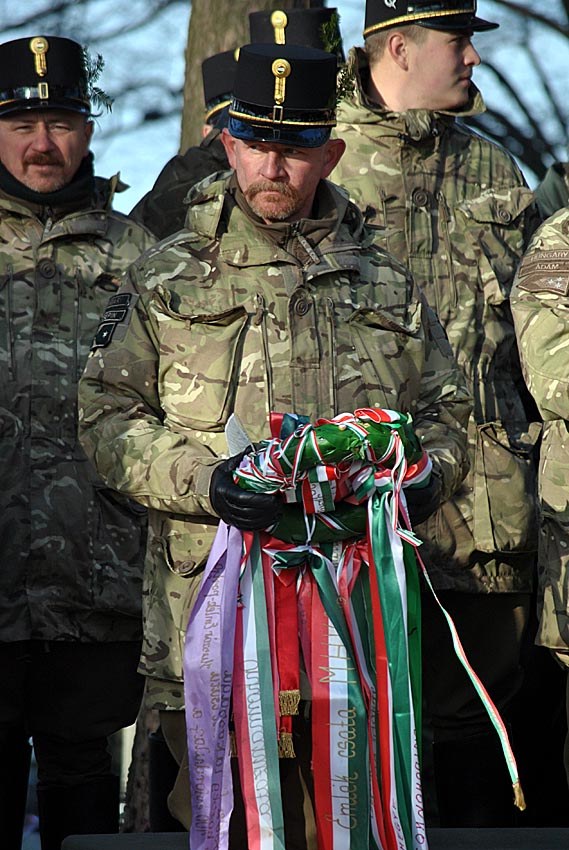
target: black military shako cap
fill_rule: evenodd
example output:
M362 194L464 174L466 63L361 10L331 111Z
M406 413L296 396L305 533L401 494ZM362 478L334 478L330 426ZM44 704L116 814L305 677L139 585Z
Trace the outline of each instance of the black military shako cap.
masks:
M10 41L0 45L0 116L13 112L33 109L58 108L90 115L91 107L88 91L88 80L84 52L81 45L69 39L53 36L35 36Z
M201 65L205 108L206 112L205 117L206 123L210 123L220 111L227 107L230 103L237 62L237 50L231 50L215 54L205 59Z
M250 37L252 43L263 43L296 44L324 50L331 52L335 52L340 62L344 62L344 56L337 9L333 8L314 8L310 9L294 9L253 12L249 14ZM333 50L324 35L329 32L335 45Z
M317 49L295 45L251 44L240 49L235 78L233 97L229 110L229 132L238 139L274 142L303 147L318 147L326 142L335 123L337 61L335 55Z
M383 0L366 0L364 38L390 27L408 24L414 24L444 31L480 31L496 29L500 24L487 21L476 16L477 4L476 0L392 0L388 3Z

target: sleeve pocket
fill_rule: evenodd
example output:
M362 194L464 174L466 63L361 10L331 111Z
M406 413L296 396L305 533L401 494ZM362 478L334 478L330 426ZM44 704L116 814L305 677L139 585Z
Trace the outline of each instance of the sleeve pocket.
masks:
M483 552L522 553L535 551L537 547L536 448L542 428L538 423L531 423L527 431L506 430L500 423L491 422L477 426L473 472L474 504L474 539L476 548Z

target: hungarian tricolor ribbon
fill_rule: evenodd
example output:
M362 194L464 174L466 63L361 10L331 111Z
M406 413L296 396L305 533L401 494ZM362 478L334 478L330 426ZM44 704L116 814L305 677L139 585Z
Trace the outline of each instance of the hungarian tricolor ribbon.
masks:
M193 818L190 836L191 850L227 850L232 797L229 738L230 699L246 814L249 850L285 850L278 757L293 756L292 718L298 710L301 665L310 684L312 713L314 800L319 850L420 850L427 847L420 777L421 672L419 571L430 581L416 550L420 542L410 528L404 489L423 486L430 476L431 462L412 433L409 416L383 410L362 410L310 424L297 417L280 417L281 436L265 441L234 475L241 485L255 490L288 494L285 518L267 532L243 534L221 523L188 626L183 664ZM499 734L520 807L523 802L513 754L500 716L467 660L449 615L445 611L458 656L471 678ZM339 501L314 496L314 485L335 482Z

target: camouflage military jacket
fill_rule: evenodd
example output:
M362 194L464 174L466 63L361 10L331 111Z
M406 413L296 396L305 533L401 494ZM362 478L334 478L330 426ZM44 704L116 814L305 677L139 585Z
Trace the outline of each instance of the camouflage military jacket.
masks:
M307 222L268 226L253 221L236 203L224 179L202 190L188 210L187 229L159 244L133 265L110 312L110 328L102 325L80 386L81 441L109 485L149 506L150 535L145 583L145 639L142 664L147 676L180 681L183 638L189 612L217 523L208 496L212 469L227 452L224 427L230 414L236 411L254 442L269 436L268 411L294 411L314 419L373 405L411 412L425 446L429 451L447 494L465 475L465 424L470 408L469 396L442 329L414 287L406 271L373 243L373 236L363 226L361 215L331 184L320 183L319 209L332 209L316 240L305 236ZM129 315L118 321L112 314L118 304ZM271 228L280 234L277 242L267 236Z
M565 662L569 667L569 596L567 592L569 577L569 355L569 209L565 208L550 218L536 233L519 269L512 294L512 306L524 377L544 420L538 482L541 523L538 552L538 570L542 611L537 642L565 654Z
M11 196L0 195L0 355L3 376L0 386L0 472L2 509L0 515L0 641L35 639L96 641L139 639L141 631L141 593L145 524L144 509L111 493L96 475L80 447L77 436L77 386L103 307L117 287L116 278L152 240L148 233L109 207L115 182L96 180L97 193L91 207L60 215L35 208Z
M472 471L461 489L421 530L429 545L424 548L436 586L470 592L523 591L531 586L531 559L522 555L536 549L535 446L540 426L529 427L527 409L532 406L522 380L509 301L514 272L537 221L531 194L513 160L505 151L457 122L457 115L422 110L394 113L372 104L362 91L361 80L368 70L362 51L352 51L349 58L359 83L353 96L340 104L337 134L347 143L347 150L331 177L346 188L367 219L378 227L381 243L409 269L441 321L475 400L469 432ZM484 109L480 94L474 88L469 115Z
M563 207L569 205L569 162L555 162L547 171L543 179L535 190L536 201L541 218L545 219Z

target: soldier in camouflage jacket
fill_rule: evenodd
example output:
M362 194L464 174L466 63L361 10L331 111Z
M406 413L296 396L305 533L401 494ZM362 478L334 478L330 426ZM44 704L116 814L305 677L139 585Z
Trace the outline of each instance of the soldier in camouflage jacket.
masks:
M416 428L441 477L445 496L453 491L464 475L462 418L470 405L443 333L412 284L406 270L376 245L375 234L364 227L360 212L330 183L321 184L317 201L326 214L313 223L261 225L242 204L234 178L228 177L218 182L198 184L184 230L148 252L130 268L119 294L127 318L117 323L111 342L101 330L80 386L81 441L108 485L148 506L150 531L145 587L146 618L143 669L149 677L181 681L181 659L188 608L215 533L215 515L208 496L212 470L226 451L224 427L231 412L237 413L254 442L268 437L268 411L295 411L313 419L373 405L412 412Z
M537 642L553 651L560 662L569 669L569 597L567 591L569 579L569 511L568 507L569 465L567 452L569 409L567 389L569 372L569 361L567 341L569 310L569 208L564 208L553 216L537 231L519 268L512 294L512 305L524 377L544 420L539 469L539 488L540 524L538 560L540 622ZM569 778L569 745L566 745L565 757L566 770ZM569 713L569 692L566 706Z
M410 412L446 497L465 476L465 423L470 407L469 396L442 329L404 268L376 245L376 234L365 227L360 213L334 185L306 174L315 187L308 193L307 208L315 217L296 213L282 221L254 212L241 186L245 167L238 161L237 176L207 180L194 188L185 229L148 252L129 269L119 295L125 318L115 320L110 309L111 330L101 325L80 386L80 433L84 447L109 485L149 507L149 543L144 588L145 632L142 665L157 709L183 709L182 656L186 625L219 517L213 506L212 483L227 451L224 428L230 414L236 412L254 442L269 436L269 411L293 411L314 419L373 405ZM258 146L234 137L240 155L276 168L270 186L283 182L292 162L305 156L287 136L278 143ZM241 49L239 64L251 57L260 61L291 50L291 64L302 61L306 48L260 45ZM233 128L230 110L230 133L254 132L236 120ZM321 53L330 68L334 87L335 58ZM323 128L321 146L330 144ZM270 524L270 505L263 525ZM232 136L223 135L230 150Z
M354 49L349 56L359 80L354 96L340 103L337 132L346 142L348 150L333 173L334 180L348 190L351 198L364 212L367 222L379 227L378 237L387 250L407 265L444 326L457 360L463 369L475 401L470 429L471 473L459 492L444 506L425 531L434 548L431 573L438 587L470 592L530 591L532 582L532 558L520 558L514 570L508 555L533 552L536 547L531 456L540 429L530 430L508 298L515 270L536 222L531 193L509 154L456 122L457 114L414 109L400 114L374 105L366 96L361 83L367 64L362 50ZM472 97L462 115L475 114L483 109L481 94L472 86ZM497 479L498 474L505 480L501 487Z
M535 450L540 430L538 417L522 379L508 298L516 268L538 220L531 192L509 153L468 129L460 120L484 110L483 99L471 80L472 69L480 60L469 38L473 32L494 26L474 16L475 2L459 14L453 2L415 3L409 13L369 0L366 7L365 49L351 49L348 67L354 90L339 106L337 133L348 149L331 177L347 189L386 248L409 268L418 285L441 321L475 400L469 427L470 473L458 491L418 530L425 542L422 551L435 586L446 593L473 664L498 702L505 707L519 686L519 649L533 583L536 542ZM429 624L429 603L426 598L425 640L442 640L450 663L424 672L441 765L448 760L448 806L444 805L445 790L440 782L441 817L446 826L488 826L508 823L511 809L506 779L500 795L486 785L487 808L480 795L484 783L479 776L469 798L480 800L480 810L463 811L463 803L455 799L454 756L444 757L443 738L482 737L487 724L455 660L451 644ZM501 647L500 661L479 641L477 618L486 617L496 630L491 645ZM438 643L425 657L440 657ZM483 752L482 740L472 747L476 756ZM489 766L484 772L497 775Z
M137 641L141 634L141 569L144 545L145 512L134 502L123 499L104 486L85 457L77 439L77 387L101 314L111 294L117 291L119 276L152 241L146 232L110 207L117 180L94 179L93 190L68 207L42 206L6 193L0 183L0 320L3 330L0 347L4 376L1 386L0 419L3 435L1 461L4 501L0 530L2 560L11 566L0 573L0 640Z
M77 385L104 306L118 286L117 277L153 240L145 230L111 209L118 180L94 178L92 156L87 150L92 127L82 48L70 40L39 36L0 45L0 89L15 88L14 98L0 104L0 352L3 376L0 392L2 510L0 516L0 655L4 677L0 693L0 820L6 847L19 847L27 786L28 738L33 737L39 776L38 796L43 847L55 848L71 832L109 832L118 829L119 799L118 777L112 774L106 737L136 719L143 679L136 673L142 629L141 604L146 528L145 509L107 489L88 461L77 439ZM39 100L34 57L46 57L47 101ZM28 100L17 82L27 84Z

